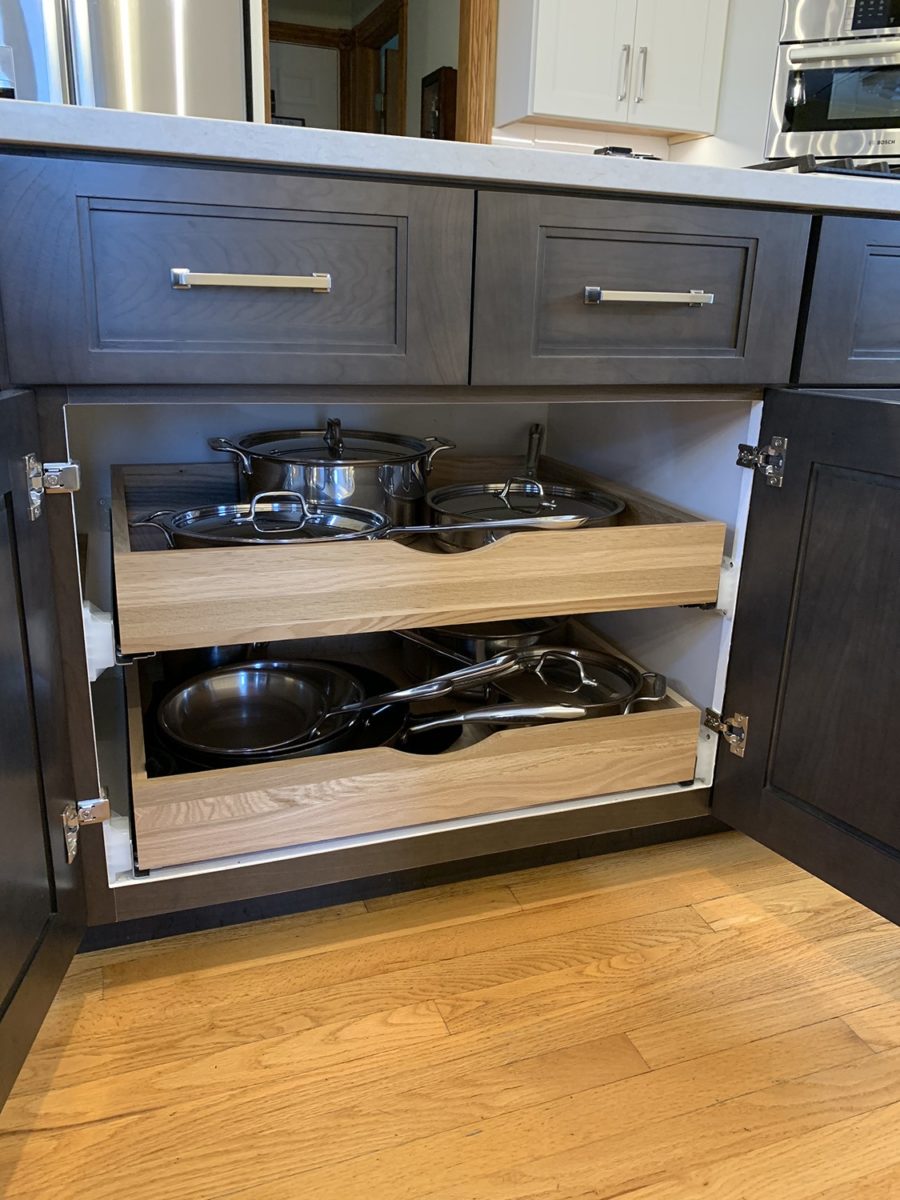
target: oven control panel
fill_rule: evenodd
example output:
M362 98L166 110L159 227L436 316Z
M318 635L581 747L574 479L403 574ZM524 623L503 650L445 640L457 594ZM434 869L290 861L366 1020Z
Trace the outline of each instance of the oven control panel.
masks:
M856 0L852 6L851 31L856 32L895 29L900 29L900 0Z

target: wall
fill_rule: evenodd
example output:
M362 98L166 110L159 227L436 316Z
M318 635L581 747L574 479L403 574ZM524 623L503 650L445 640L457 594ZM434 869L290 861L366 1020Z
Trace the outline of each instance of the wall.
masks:
M669 156L672 160L690 163L739 167L762 161L765 156L765 134L776 61L783 0L731 0L716 136L673 145Z
M458 67L459 0L408 0L407 67L407 108L406 131L408 136L418 136L420 131L421 79L442 66Z
M269 20L332 28L349 28L355 23L351 0L269 0Z

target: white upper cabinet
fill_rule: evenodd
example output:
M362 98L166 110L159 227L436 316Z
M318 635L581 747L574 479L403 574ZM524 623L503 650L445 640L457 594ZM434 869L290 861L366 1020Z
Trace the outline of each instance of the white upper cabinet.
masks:
M668 130L711 133L715 131L728 11L728 0L638 0L634 37L634 64L630 97L629 122Z
M534 113L580 120L619 122L628 119L628 81L638 0L540 0L537 9L533 94Z
M714 133L729 0L500 0L495 124L503 126L519 119L631 126L667 132Z

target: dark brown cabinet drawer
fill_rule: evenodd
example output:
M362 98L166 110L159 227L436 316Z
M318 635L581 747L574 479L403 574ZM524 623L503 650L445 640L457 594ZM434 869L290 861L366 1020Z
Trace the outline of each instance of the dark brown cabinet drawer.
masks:
M0 219L6 232L0 251L0 280L16 281L17 302L4 304L11 377L21 383L287 383L462 384L467 378L473 195L461 189L232 171L33 159L13 156L0 160ZM187 288L177 287L176 267L221 278ZM330 275L330 290L319 291L306 281L314 275Z
M472 382L476 384L613 384L728 383L769 384L788 381L810 223L803 215L651 203L513 194L479 193Z
M830 386L859 385L900 385L900 221L849 217L825 217L822 224L802 352L798 383Z

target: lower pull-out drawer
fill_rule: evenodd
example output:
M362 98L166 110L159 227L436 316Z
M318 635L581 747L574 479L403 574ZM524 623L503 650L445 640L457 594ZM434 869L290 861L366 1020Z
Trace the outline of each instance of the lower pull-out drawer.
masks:
M129 523L153 511L236 500L236 477L230 465L114 467L112 496L114 564L119 641L123 653L140 653L203 646L492 620L707 603L717 598L725 529L721 522L701 520L660 501L547 459L541 462L541 476L563 483L597 487L624 500L625 510L616 526L561 532L519 532L473 551L449 554L388 541L309 545L183 549L167 549L159 531L128 527ZM463 459L450 467L457 479L505 478L521 473L521 461Z
M642 705L644 712L499 731L472 745L428 757L385 746L270 763L150 777L144 732L145 721L152 722L145 693L143 703L137 667L130 667L128 680L132 802L138 867L148 869L367 834L690 780L694 776L700 711L670 690L663 702ZM573 623L570 640L602 646L587 630Z

